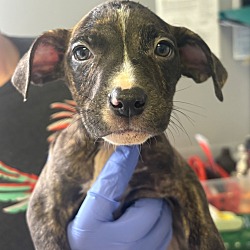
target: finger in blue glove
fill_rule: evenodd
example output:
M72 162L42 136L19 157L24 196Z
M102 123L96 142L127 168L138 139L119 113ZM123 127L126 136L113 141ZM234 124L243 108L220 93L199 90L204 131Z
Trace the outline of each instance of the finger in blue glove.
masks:
M141 199L137 201L130 207L126 211L118 220L113 221L113 213L119 205L119 199L125 190L138 162L139 150L137 146L123 146L117 148L104 167L98 178L88 193L87 196L74 220L68 225L68 238L72 250L93 249L105 249L109 250L116 249L151 249L165 249L172 236L172 220L171 211L167 203L160 199Z

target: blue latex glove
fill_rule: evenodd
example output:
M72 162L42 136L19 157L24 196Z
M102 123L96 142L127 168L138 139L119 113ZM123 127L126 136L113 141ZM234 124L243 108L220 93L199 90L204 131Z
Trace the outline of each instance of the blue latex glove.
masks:
M161 199L151 199L147 198L138 200L130 207L126 211L119 219L113 220L113 212L119 207L119 200L125 190L138 162L139 150L137 146L119 146L109 159L99 176L97 180L88 192L87 196L80 208L74 220L68 226L68 239L72 250L137 250L141 249L146 250L166 250L169 243L172 237L172 216L171 211L167 203Z

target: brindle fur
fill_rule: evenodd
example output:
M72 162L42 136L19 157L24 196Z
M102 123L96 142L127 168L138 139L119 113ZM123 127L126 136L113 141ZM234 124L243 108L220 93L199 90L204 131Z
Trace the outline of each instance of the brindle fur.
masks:
M66 234L67 223L73 218L84 198L89 187L99 172L100 165L104 164L110 154L102 138L117 131L125 144L136 143L123 137L127 129L134 129L136 133L144 132L152 137L142 144L140 160L122 200L122 205L114 216L119 217L126 208L137 199L144 197L161 198L168 200L172 206L174 235L170 249L191 250L216 250L225 249L222 241L209 213L207 201L203 190L193 171L171 145L164 134L170 119L176 84L182 75L193 78L197 84L212 76L216 95L219 100L223 99L221 89L228 75L221 63L211 52L206 44L199 36L188 29L167 24L146 8L137 3L126 1L114 1L98 6L86 16L71 30L61 30L49 31L38 38L29 51L20 62L13 77L13 83L26 99L29 83L40 84L61 78L65 79L74 99L77 103L78 113L71 125L60 133L50 147L49 158L41 174L30 201L27 213L27 220L36 250L69 250ZM148 97L144 112L140 115L128 118L114 115L108 103L108 96L117 83L126 86L131 83L143 89ZM155 42L160 38L169 39L173 44L173 55L169 58L160 58L154 55ZM76 44L85 44L95 56L83 62L75 60L72 50ZM121 74L121 66L128 57L134 71L127 67ZM126 72L133 72L135 81ZM102 164L98 163L101 150Z

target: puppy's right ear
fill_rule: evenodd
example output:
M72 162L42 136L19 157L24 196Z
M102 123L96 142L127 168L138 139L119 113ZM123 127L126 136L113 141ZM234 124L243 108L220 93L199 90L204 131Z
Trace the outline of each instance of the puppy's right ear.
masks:
M69 35L69 31L62 29L55 30L49 31L45 33L36 39L27 53L23 57L19 62L14 73L12 78L12 82L19 92L24 96L24 100L26 100L29 83L36 84L44 84L44 83L59 79L63 79L64 77L63 61L67 45Z

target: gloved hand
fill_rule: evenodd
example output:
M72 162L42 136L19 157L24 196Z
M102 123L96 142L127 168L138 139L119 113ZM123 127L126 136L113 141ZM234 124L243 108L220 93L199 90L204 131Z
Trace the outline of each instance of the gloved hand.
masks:
M169 243L172 237L172 218L171 211L167 203L161 199L151 199L147 198L138 200L130 207L126 211L119 219L113 220L113 212L119 207L119 200L125 190L138 162L139 150L137 146L119 146L109 159L96 181L89 191L76 216L72 222L68 226L68 238L71 250L137 250L141 249L146 250L166 250Z

